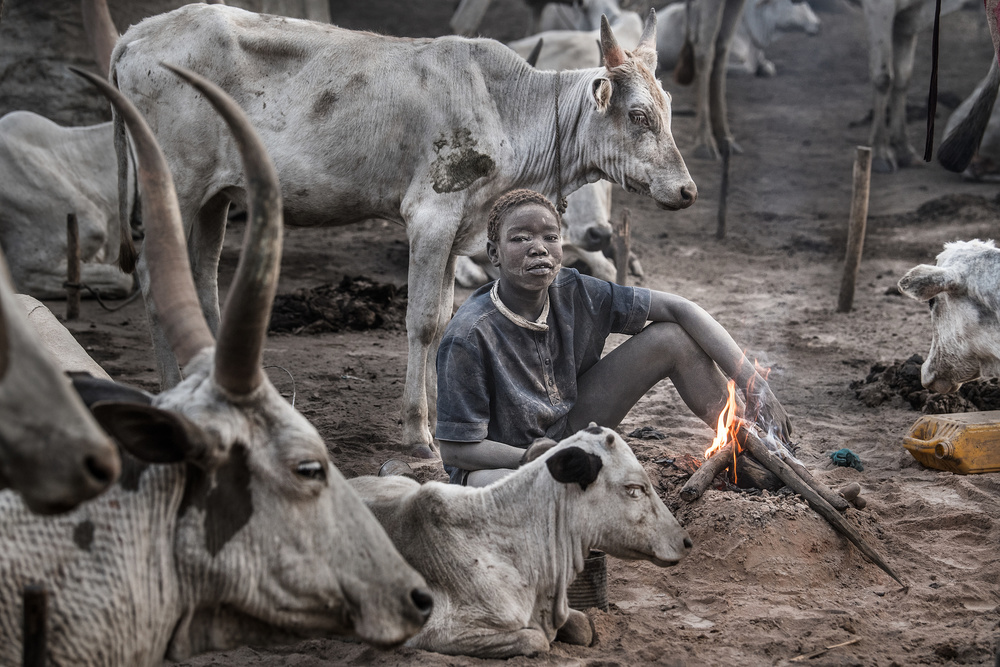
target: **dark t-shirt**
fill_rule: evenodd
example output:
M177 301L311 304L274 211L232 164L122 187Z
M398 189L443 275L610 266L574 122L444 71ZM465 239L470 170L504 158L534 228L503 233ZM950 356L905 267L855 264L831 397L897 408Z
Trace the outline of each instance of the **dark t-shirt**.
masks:
M437 356L438 386L436 438L443 440L472 443L487 439L525 448L536 438L546 436L557 440L565 437L566 417L577 399L577 378L600 360L609 333L637 334L646 323L650 304L649 289L624 287L563 268L549 289L548 331L535 331L518 324L496 308L489 293L493 283L480 288L460 307L446 329Z

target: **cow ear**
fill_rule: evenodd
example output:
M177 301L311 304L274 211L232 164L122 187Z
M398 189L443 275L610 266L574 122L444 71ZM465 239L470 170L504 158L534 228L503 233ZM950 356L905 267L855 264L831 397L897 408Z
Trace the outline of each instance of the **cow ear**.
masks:
M151 405L153 396L147 392L111 381L96 377L86 372L68 372L73 387L84 403L88 407L102 401L108 401Z
M578 483L583 491L596 480L597 476L603 465L602 459L598 456L585 451L578 447L573 446L558 450L555 454L546 459L546 464L550 473L555 480L563 484Z
M596 77L592 83L592 89L594 101L598 112L603 113L607 111L610 103L613 88L610 80L605 77Z
M652 73L656 73L657 63L656 24L656 15L655 10L651 8L639 41L633 53L633 55L643 61Z
M914 299L922 301L926 301L943 292L956 292L960 286L956 275L951 270L925 264L921 264L913 268L899 280L898 287L901 292Z
M211 451L210 438L202 429L180 414L149 405L129 402L105 401L92 404L91 412L103 428L128 452L142 461L161 464L188 461L204 467Z
M601 50L604 57L604 61L606 69L611 69L622 65L626 59L626 55L624 51L618 43L612 31L606 15L602 15L601 20Z

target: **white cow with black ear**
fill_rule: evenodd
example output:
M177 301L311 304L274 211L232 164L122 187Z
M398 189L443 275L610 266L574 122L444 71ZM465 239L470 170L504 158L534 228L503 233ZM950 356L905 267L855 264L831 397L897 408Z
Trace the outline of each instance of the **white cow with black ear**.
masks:
M242 111L213 84L184 69L170 68L199 91L199 103L186 111L207 114L206 98L224 118L243 160L249 208L244 248L215 339L208 327L196 297L172 179L155 140L136 109L102 78L86 74L113 102L135 141L144 206L150 298L159 305L169 343L185 371L184 382L156 396L100 381L76 378L77 388L99 421L130 452L119 484L99 499L48 522L32 517L13 494L0 495L0 629L0 665L17 664L22 651L20 590L29 582L42 581L51 591L46 655L50 665L146 667L208 650L284 641L293 636L352 634L379 646L399 645L422 627L433 604L422 577L405 563L379 525L330 460L325 445L314 427L279 394L261 370L265 334L278 278L282 236L281 197L274 166Z
M911 269L899 282L899 290L916 300L929 301L933 333L930 351L921 369L921 381L924 387L940 393L954 392L964 383L982 377L1000 377L1000 250L995 247L993 241L972 240L947 243L935 266L922 264Z
M421 485L406 477L363 477L350 480L408 562L423 574L435 596L436 613L407 645L440 652L496 659L547 652L552 639L590 645L592 638L591 624L582 612L568 608L567 587L582 568L590 549L600 549L615 557L647 560L662 567L674 565L691 551L691 540L658 496L628 444L611 430L592 424L517 471L485 488L474 488L431 482Z

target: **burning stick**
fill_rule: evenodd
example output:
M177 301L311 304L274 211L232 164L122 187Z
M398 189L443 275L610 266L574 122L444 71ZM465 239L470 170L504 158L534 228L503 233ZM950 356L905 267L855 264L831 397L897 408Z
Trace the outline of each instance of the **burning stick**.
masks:
M706 460L681 488L680 495L685 501L692 502L700 497L718 474L732 464L734 456L734 443L730 443Z
M745 428L741 428L740 433L745 439L741 442L757 460L774 473L794 491L803 497L815 511L824 517L837 530L846 537L871 561L904 587L909 588L882 558L864 539L854 526L849 523L834 507L827 502L810 486L799 477L789 466L770 451L767 447L756 435Z

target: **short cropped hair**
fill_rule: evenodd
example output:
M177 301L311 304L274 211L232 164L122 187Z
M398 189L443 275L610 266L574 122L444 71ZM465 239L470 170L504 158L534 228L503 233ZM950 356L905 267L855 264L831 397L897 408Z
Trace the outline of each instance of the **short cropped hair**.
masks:
M506 193L496 200L491 209L488 217L487 236L489 240L495 243L499 242L499 235L501 222L508 212L520 206L528 204L536 204L547 208L554 216L560 227L562 223L560 215L553 204L541 194L529 189L516 189Z

